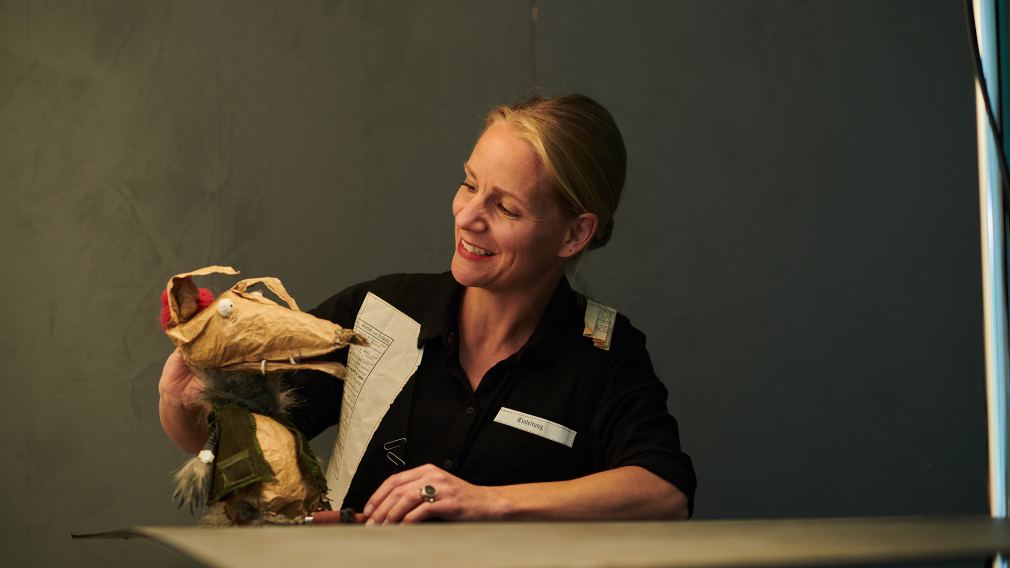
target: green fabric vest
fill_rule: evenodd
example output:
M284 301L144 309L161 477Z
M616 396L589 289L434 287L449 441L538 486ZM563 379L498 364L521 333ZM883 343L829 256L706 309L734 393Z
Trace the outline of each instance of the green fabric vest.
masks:
M216 405L210 417L211 428L219 428L219 437L215 454L215 467L208 505L218 502L234 491L255 483L272 480L273 472L264 457L256 436L255 420L250 410L234 405ZM297 461L301 472L309 488L324 498L327 491L325 478L314 454L301 432L285 421L273 417L294 435L298 450Z

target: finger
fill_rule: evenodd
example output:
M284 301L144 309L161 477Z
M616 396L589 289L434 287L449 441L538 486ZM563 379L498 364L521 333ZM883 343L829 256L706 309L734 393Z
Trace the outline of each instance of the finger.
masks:
M163 398L188 408L203 407L203 402L201 396L204 390L203 382L197 377L185 363L178 351L174 351L167 359L158 383L159 395Z
M408 486L404 486L404 490L400 499L388 510L383 521L384 524L400 522L406 515L422 504L426 504L421 497L419 490L411 490Z
M179 351L175 350L167 358L163 367L161 382L178 382L180 376L183 376L187 370L184 361Z
M166 361L165 367L180 375L185 375L192 374L192 371L188 365L180 350L177 347L169 356Z
M179 351L175 350L167 358L163 367L160 383L164 386L185 385L194 375Z
M196 406L203 406L204 404L203 395L206 389L203 381L197 375L192 375L191 378L184 388L181 397L187 405Z
M447 511L447 505L445 502L438 501L434 502L423 502L404 516L401 523L417 523L432 518L443 518L445 511Z
M379 524L385 522L389 512L396 505L405 497L409 498L411 490L418 481L409 481L395 487L385 495L381 502L374 503L374 509L369 518L369 524Z
M402 484L412 482L420 479L421 473L420 468L414 468L388 477L373 494L366 503L363 512L366 517L371 517L378 508L386 499L390 493Z
M386 495L382 501L376 504L373 511L366 524L381 524L385 522L388 513L405 495L403 487L396 487Z

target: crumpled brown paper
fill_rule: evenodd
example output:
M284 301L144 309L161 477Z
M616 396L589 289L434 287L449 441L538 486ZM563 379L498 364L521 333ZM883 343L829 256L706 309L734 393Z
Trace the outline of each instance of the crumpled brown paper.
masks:
M342 379L347 370L340 362L312 360L352 344L364 345L365 339L353 331L301 311L295 301L287 292L279 279L272 277L255 278L242 280L216 298L210 306L200 312L197 302L198 288L192 281L192 277L213 274L238 275L238 271L230 267L211 266L174 276L166 284L170 316L166 332L190 366L228 371L257 372L266 373L305 369L321 371ZM256 284L263 284L288 305L283 306L248 288Z
M311 497L319 497L318 491L313 495L309 495L309 489L298 467L298 450L294 435L272 418L258 414L252 414L252 418L256 419L256 438L263 452L263 457L274 472L274 479L250 487L249 494L231 495L228 499L229 504L244 499L249 499L252 493L259 501L257 509L277 512L292 517L301 517L312 512L305 508Z

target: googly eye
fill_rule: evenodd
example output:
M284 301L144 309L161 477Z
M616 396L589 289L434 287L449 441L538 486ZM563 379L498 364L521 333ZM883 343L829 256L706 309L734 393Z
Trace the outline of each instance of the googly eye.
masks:
M217 304L217 310L220 315L227 318L231 315L234 309L234 304L232 300L228 299L221 299Z

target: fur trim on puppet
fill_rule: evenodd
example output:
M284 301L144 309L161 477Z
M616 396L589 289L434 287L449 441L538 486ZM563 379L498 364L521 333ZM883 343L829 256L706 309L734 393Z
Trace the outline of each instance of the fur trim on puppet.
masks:
M179 508L187 505L191 514L208 504L213 480L214 462L216 458L214 452L217 447L220 436L220 428L216 422L212 422L208 434L208 439L203 450L184 464L174 475L176 486L173 494L173 498Z
M297 404L298 400L291 389L285 386L281 374L269 374L265 375L209 369L196 369L204 384L203 399L212 406L225 405L232 405L247 409L253 413L276 418L287 419L289 409Z
M203 461L200 456L194 456L183 465L174 475L176 486L173 497L178 507L188 506L191 514L196 510L205 506L209 497L211 485L213 480L213 461L209 462Z

